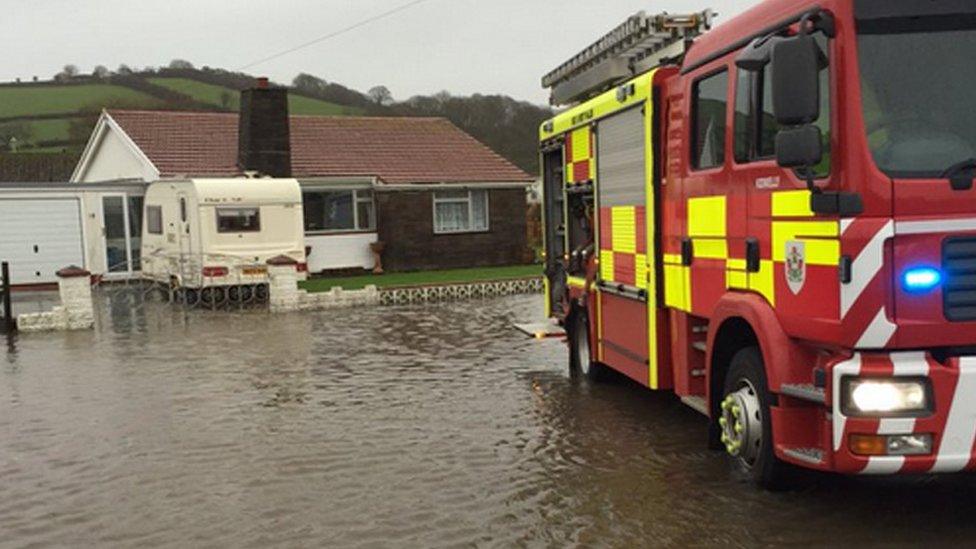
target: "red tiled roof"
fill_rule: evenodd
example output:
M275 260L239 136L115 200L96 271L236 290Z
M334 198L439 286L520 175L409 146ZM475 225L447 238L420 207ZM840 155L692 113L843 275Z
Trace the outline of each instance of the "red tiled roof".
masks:
M376 176L388 183L526 182L533 180L530 176L445 119L436 118L335 117L291 116L292 170L295 177L349 176ZM111 110L108 114L114 119L164 176L237 175L238 115L234 113Z

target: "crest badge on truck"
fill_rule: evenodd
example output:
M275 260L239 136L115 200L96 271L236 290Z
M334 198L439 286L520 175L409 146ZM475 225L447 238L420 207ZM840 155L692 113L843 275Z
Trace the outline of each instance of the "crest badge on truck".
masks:
M799 294L805 284L807 267L805 252L805 243L802 241L787 241L785 253L785 272L787 281L790 289L795 295Z

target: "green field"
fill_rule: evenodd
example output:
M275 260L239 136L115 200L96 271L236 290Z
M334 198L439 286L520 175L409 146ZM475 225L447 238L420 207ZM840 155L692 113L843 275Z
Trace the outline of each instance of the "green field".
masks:
M25 139L20 139L21 145L25 144L51 142L60 142L67 141L71 138L70 131L71 125L75 118L59 118L55 119L50 119L34 120L24 119L7 122L0 122L0 132L4 132L11 127L21 128L26 126L29 132L29 136ZM55 147L59 149L62 147Z
M290 94L289 99L289 108L290 114L297 115L314 115L318 116L337 115L355 115L363 113L360 108L343 106L294 94Z
M87 109L99 110L102 106L107 105L154 107L161 104L160 100L148 95L125 87L108 84L83 84L79 85L49 86L26 86L0 87L0 117L12 117L62 113L72 113Z
M32 132L31 139L36 142L56 141L69 139L69 128L73 119L67 118L61 119L41 120L31 121Z
M146 79L149 83L175 91L191 97L197 101L220 107L236 110L239 108L239 92L228 88L185 78L177 78L158 77ZM227 103L225 106L223 94L228 94Z
M157 77L148 79L151 84L158 85L189 96L200 102L235 111L239 109L239 92L228 88L184 78ZM357 114L362 111L356 108L343 106L302 96L291 94L289 98L289 109L291 114L302 115L340 115Z
M333 287L341 287L347 290L361 289L369 285L380 287L403 287L436 284L464 283L515 279L542 275L542 265L519 265L521 266L426 271L343 277L332 277L316 278L300 283L301 287L311 292L329 291Z

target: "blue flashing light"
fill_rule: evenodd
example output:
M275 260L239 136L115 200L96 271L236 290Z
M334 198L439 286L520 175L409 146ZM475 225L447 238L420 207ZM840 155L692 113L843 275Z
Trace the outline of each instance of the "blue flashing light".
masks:
M903 284L906 291L916 293L930 291L939 285L942 280L942 274L939 270L929 267L920 267L906 270L903 276Z

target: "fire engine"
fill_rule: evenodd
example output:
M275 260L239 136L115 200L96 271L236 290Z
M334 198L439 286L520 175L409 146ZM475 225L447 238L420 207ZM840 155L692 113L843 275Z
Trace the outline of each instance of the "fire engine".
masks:
M709 447L727 452L734 467L762 486L777 485L792 466L845 474L942 473L976 469L976 110L971 105L976 82L976 4L970 0L766 0L726 23L713 28L714 13L647 15L642 11L543 78L554 103L567 108L540 126L547 315L566 328L571 372L598 381L610 368L651 389L671 391L709 418Z

